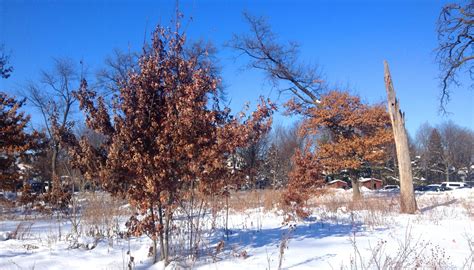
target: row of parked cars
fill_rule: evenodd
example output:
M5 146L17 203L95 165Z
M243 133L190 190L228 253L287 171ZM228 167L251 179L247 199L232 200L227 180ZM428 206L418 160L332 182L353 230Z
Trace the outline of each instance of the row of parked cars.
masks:
M440 184L432 184L428 185L418 186L415 187L415 191L425 192L432 191L437 192L451 190L463 188L471 188L474 187L469 184L470 183L461 182L443 182ZM397 185L387 185L383 187L383 190L398 190L401 188Z
M471 188L471 187L468 183L460 182L443 182L440 184L433 184L425 186L421 186L415 187L415 191L435 191L435 192L452 190L456 189L465 188Z

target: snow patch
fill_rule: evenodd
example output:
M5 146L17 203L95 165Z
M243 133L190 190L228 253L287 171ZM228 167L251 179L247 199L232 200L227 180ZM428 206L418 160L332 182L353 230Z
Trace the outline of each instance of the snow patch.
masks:
M0 241L5 241L10 239L11 232L0 232Z

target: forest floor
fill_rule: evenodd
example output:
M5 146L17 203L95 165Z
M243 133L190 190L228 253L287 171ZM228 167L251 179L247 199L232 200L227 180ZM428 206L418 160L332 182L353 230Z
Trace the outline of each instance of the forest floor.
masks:
M227 236L224 229L225 215L224 209L217 215L208 214L202 222L201 245L205 248L197 259L193 260L184 256L178 256L165 268L162 262L153 265L148 254L151 241L147 236L126 238L120 237L120 232L125 231L125 222L130 213L130 206L125 202L111 199L104 194L99 201L96 195L78 195L78 202L88 202L89 206L75 219L27 211L20 207L8 207L2 203L0 223L0 269L130 269L266 269L292 269L474 269L474 189L459 189L454 191L417 193L418 213L411 215L399 214L398 191L390 192L363 190L364 199L357 203L351 203L351 190L331 190L309 202L311 215L303 221L284 224L285 214L277 207L278 191L258 191L234 193L229 201L230 206ZM186 247L185 238L179 238L179 233L173 233L174 242ZM73 235L73 224L77 224L77 233ZM109 204L103 204L104 197L110 199ZM178 254L179 245L174 251Z

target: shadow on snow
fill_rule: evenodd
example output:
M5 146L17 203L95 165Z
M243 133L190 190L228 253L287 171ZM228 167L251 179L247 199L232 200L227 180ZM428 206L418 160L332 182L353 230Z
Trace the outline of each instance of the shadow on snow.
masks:
M309 222L297 225L295 229L289 230L287 226L281 226L277 228L272 228L257 230L245 230L237 229L230 232L228 244L235 244L252 248L258 248L270 245L278 246L280 244L283 237L290 232L291 234L290 241L300 241L306 239L321 239L327 237L342 237L346 236L348 237L353 233L359 233L364 231L363 224L362 223L348 224L338 224L323 222Z

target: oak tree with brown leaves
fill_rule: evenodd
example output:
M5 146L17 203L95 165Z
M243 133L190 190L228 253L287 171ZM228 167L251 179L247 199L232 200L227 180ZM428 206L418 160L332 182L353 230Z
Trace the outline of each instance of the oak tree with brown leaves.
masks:
M305 162L297 162L289 184L291 186L302 179L312 181L307 177L303 177L297 173L300 169L298 164L321 164L325 174L336 174L344 170L348 172L352 183L353 191L353 199L357 200L361 197L358 180L360 171L366 166L380 163L384 161L385 151L388 146L393 140L389 115L383 105L369 105L362 102L359 97L353 96L346 92L331 91L321 96L318 106L306 107L292 100L287 103L288 109L292 112L305 116L300 131L307 141L307 149L315 154L304 154L302 158L306 158ZM321 176L314 177L313 181L319 184ZM324 136L320 136L324 130Z
M319 160L311 150L309 144L302 150L297 150L292 158L293 162L293 166L288 175L288 187L282 196L284 205L291 208L287 211L288 215L287 220L306 217L310 214L305 209L306 202L316 190L324 184L324 178L322 177L323 169Z
M323 165L324 172L329 173L342 170L348 170L353 181L354 199L360 198L357 179L359 170L369 163L378 162L384 155L383 146L391 140L390 130L390 119L385 109L381 105L371 106L363 104L358 97L353 97L347 94L334 91L324 94L327 88L317 66L306 64L298 58L298 44L291 42L286 44L278 41L277 37L264 18L243 14L250 27L250 34L235 35L229 45L250 58L249 67L263 70L274 83L283 82L286 87L279 91L291 93L293 97L288 103L290 111L304 117L302 135L308 137L306 150L295 155L295 164L314 164L318 170L317 163ZM315 187L321 184L320 177L311 180L307 177L300 176L296 171L305 172L296 166L289 180L289 187L295 186L299 179L305 179L312 182ZM313 136L320 136L323 129L330 135L326 140L318 140ZM311 162L302 162L301 158L316 159ZM293 188L289 192L290 196L297 189ZM300 183L303 188L308 185ZM305 151L314 151L307 154Z
M226 163L227 157L239 147L245 147L252 139L257 139L270 128L273 105L262 99L255 112L248 116L243 113L237 117L232 117L228 108L221 108L217 94L219 80L202 59L184 52L185 36L177 31L158 27L154 32L151 46L140 56L138 69L129 73L127 82L122 82L114 99L111 112L106 106L102 97L98 97L95 91L87 87L87 83L83 81L81 89L77 94L81 108L86 114L87 127L105 136L100 146L93 146L82 138L71 151L76 165L88 179L99 179L104 188L116 194L124 194L138 211L127 223L130 232L134 235L146 234L153 240L152 253L156 262L159 247L160 258L167 264L170 259L170 251L173 214L179 206L190 203L185 201L190 191L205 194L219 193L227 184L228 169Z
M0 91L0 188L4 190L16 190L17 185L21 184L21 174L18 166L18 162L21 158L25 158L41 145L41 141L44 136L36 131L28 134L25 129L31 117L20 110L25 103L25 99L21 100L17 100L3 92ZM13 67L9 65L9 56L4 54L3 44L0 48L0 78L7 79L11 74Z
M21 175L17 160L24 158L34 150L38 145L41 135L37 132L27 133L26 130L30 117L20 110L26 100L17 100L13 97L9 97L6 93L0 91L0 189L15 191L16 186L21 183Z

